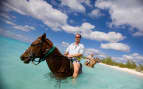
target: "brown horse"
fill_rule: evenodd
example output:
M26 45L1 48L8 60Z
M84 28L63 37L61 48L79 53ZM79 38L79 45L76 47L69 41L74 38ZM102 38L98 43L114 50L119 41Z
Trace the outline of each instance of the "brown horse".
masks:
M27 64L30 63L30 62L35 60L35 58L39 58L39 60L43 59L41 60L45 59L47 63L49 68L53 74L57 77L61 77L64 78L70 76L72 76L73 72L73 68L72 68L73 66L69 59L61 54L57 48L53 46L53 44L50 40L46 38L46 33L43 34L43 35L39 37L33 42L32 43L30 47L22 54L20 58L21 58L22 61ZM81 74L81 69L83 68L80 68L80 72ZM40 61L39 62L40 64Z
M98 58L93 58L95 59L90 59L90 60L85 62L84 64L89 67L93 68L95 64L100 62L100 59Z

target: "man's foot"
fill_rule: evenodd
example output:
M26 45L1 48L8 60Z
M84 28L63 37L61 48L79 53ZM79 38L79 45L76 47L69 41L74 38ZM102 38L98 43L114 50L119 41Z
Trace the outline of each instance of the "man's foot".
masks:
M72 80L72 84L75 84L76 82L76 78L73 78Z

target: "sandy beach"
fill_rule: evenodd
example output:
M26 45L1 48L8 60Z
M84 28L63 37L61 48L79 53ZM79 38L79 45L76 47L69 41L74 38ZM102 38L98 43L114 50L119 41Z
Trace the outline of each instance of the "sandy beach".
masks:
M136 70L125 68L121 68L117 66L113 66L101 63L99 63L99 64L110 67L111 68L117 69L123 71L133 74L140 76L142 76L143 78L143 73L139 72L136 71Z

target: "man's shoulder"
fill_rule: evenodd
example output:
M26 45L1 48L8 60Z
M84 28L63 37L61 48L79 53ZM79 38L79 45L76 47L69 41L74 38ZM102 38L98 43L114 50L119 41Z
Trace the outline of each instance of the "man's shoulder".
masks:
M85 46L81 43L79 43L79 46L83 47Z
M68 46L73 46L75 44L73 43L72 43Z
M84 48L84 45L81 43L79 43L79 46ZM75 46L75 43L72 43L68 46Z
M74 45L74 43L71 43L71 45L70 43L68 47L70 47Z

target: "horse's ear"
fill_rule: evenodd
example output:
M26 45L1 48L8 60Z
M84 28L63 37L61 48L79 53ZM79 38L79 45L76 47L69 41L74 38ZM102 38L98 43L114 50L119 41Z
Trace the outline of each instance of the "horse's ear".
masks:
M45 32L42 36L42 41L45 41L46 39L46 34Z

